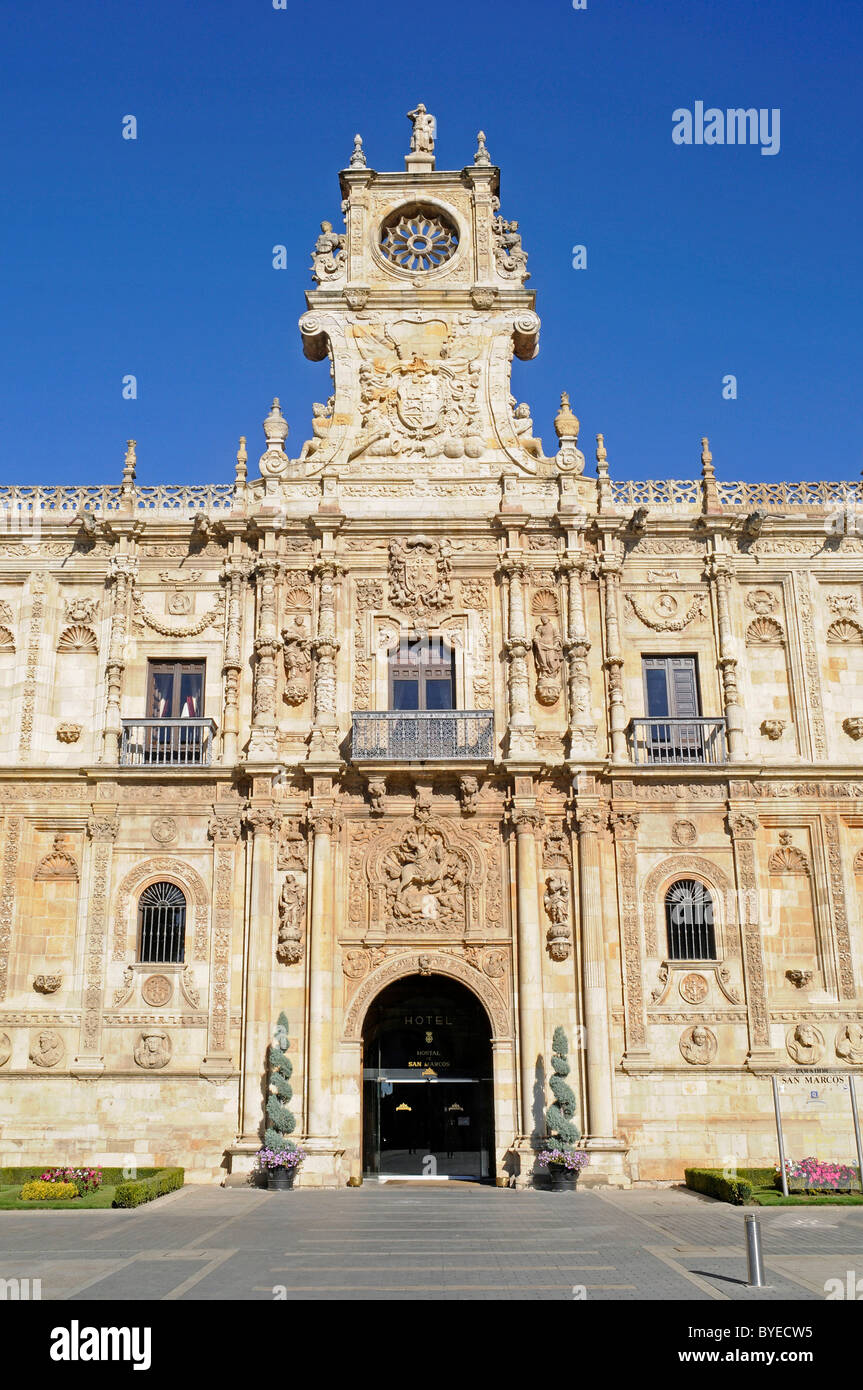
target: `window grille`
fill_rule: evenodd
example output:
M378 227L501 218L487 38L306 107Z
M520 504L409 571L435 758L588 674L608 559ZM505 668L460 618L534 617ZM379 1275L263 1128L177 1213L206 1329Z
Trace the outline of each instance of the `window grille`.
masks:
M716 960L713 904L710 894L701 882L694 880L680 880L671 886L666 896L665 902L668 945L668 959L673 960Z
M142 893L138 901L139 961L154 963L182 963L184 958L186 910L186 897L175 884L168 882L159 882L149 885Z

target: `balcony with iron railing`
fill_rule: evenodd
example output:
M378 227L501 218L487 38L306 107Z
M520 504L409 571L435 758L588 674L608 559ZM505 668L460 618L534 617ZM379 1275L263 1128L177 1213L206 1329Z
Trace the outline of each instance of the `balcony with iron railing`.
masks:
M634 764L649 765L721 764L726 762L726 720L722 718L639 718L630 720L630 745Z
M392 711L354 712L352 716L352 757L355 762L378 762L382 763L448 761L488 761L494 757L494 716L492 711L448 710L444 711Z
M171 719L123 719L120 755L120 765L128 767L169 767L208 766L212 763L216 725L212 719L187 717Z

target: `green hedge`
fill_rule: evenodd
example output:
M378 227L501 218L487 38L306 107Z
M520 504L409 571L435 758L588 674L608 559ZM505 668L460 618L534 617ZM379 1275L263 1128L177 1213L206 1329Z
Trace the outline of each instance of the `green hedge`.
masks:
M740 1168L736 1170L736 1177L732 1178L724 1176L723 1170L713 1169L687 1168L685 1172L685 1181L688 1188L723 1201L738 1205L751 1202L755 1188L773 1186L775 1173L773 1169L759 1168Z
M33 1179L39 1179L44 1172L63 1167L97 1167L98 1165L90 1163L45 1163L38 1166L14 1167L0 1167L0 1186L11 1186L20 1184ZM102 1167L102 1182L104 1186L117 1184L129 1180L124 1177L125 1169L118 1167ZM155 1167L137 1168L138 1177L143 1178L152 1177L163 1170Z
M184 1183L184 1168L167 1168L156 1171L154 1175L120 1183L116 1188L113 1207L130 1208L155 1199L181 1188Z

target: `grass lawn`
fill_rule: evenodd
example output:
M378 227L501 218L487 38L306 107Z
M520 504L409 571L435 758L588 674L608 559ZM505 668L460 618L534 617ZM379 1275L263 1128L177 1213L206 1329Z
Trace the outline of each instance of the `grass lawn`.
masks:
M82 1197L64 1200L47 1200L21 1201L19 1196L22 1184L12 1186L0 1187L0 1210L19 1210L33 1212L41 1210L69 1210L111 1208L117 1185L104 1184L95 1191Z
M798 1206L821 1205L842 1206L863 1205L863 1193L818 1195L790 1194L786 1198L780 1189L766 1187L755 1189L750 1203L762 1206Z

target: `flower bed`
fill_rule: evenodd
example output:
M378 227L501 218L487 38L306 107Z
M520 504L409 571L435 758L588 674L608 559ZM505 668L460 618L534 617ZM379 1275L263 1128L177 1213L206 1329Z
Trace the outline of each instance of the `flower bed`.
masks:
M184 1169L139 1168L133 1180L128 1179L129 1170L120 1168L80 1169L25 1167L0 1167L0 1210L24 1210L28 1209L71 1210L109 1209L113 1207L132 1207L183 1187ZM79 1175L78 1179L66 1184L64 1175L68 1172ZM23 1196L24 1187L34 1187L39 1195ZM96 1183L90 1175L99 1175Z
M44 1183L56 1185L60 1184L64 1185L73 1184L79 1196L84 1196L88 1193L96 1191L102 1184L102 1168L75 1168L67 1167L65 1168L54 1168L42 1173L39 1180Z
M847 1165L820 1159L813 1156L796 1161L786 1160L785 1167L789 1193L794 1192L818 1194L847 1193L860 1189L860 1175L857 1165ZM776 1187L781 1188L781 1170L777 1164L775 1180Z
M24 1184L20 1191L20 1201L34 1201L75 1199L80 1195L77 1186L74 1182L65 1182L51 1179L36 1179Z

